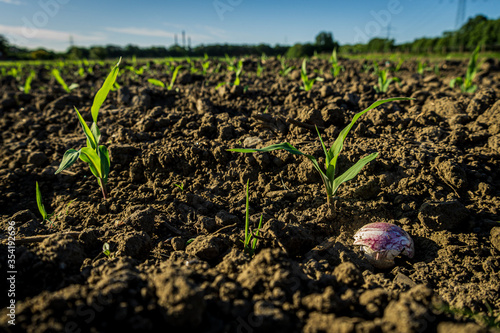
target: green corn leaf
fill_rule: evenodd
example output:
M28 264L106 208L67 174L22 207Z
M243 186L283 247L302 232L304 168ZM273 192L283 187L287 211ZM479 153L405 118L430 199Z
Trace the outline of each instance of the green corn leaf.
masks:
M24 93L29 94L31 90L31 83L35 75L35 72L31 71L31 72L27 79L26 80L24 87Z
M121 61L121 57L117 64L113 68L109 75L107 77L101 88L100 88L95 97L92 105L91 110L92 117L94 122L97 123L98 113L108 94L115 82L119 72L119 65Z
M317 127L318 126L315 126L316 132L317 130L318 137L319 137L322 148L323 148L326 159L326 165L329 165L330 163L330 154L329 154L323 141L319 131Z
M466 89L467 94L468 93L473 93L477 90L478 86L477 85L474 85L469 87Z
M65 152L59 167L55 174L57 174L68 168L73 164L74 164L79 157L81 152L74 149L70 149Z
M361 159L340 176L334 179L333 183L332 194L333 195L335 194L338 188L341 184L350 180L354 178L361 170L366 164L373 160L378 156L378 151L377 153L373 153Z
M47 220L48 216L44 207L42 200L41 191L40 193L38 182L36 182L36 200L39 211L44 221Z
M90 145L90 149L91 148L95 150L97 146L97 142L95 137L94 136L94 135L79 112L75 106L74 108L76 112L80 123L85 134L87 138L87 145L91 144Z
M147 80L149 81L148 82L156 86L163 88L165 87L165 85L162 81L155 79L151 78Z
M477 70L477 59L479 54L480 46L478 45L473 52L469 62L466 74L466 80L470 81L471 82L473 80Z
M453 79L450 81L450 87L453 88L457 83L460 87L463 83L463 81L462 77L458 77Z
M90 129L96 141L96 145L98 145L100 140L101 134L97 125L95 122L93 122Z
M182 67L183 66L179 65L174 69L172 76L171 82L169 86L168 85L168 90L170 90L172 89L174 85L179 71Z
M63 78L61 76L59 70L54 68L52 71L52 73L56 80L62 87L68 94L70 91L70 90Z
M92 149L88 147L83 147L85 148L81 148L80 159L85 162L88 163L92 173L95 176L99 179L102 179L103 177L101 169L101 161L95 150Z
M107 149L104 145L100 145L99 148L101 165L103 178L103 183L106 184L107 182L108 176L110 169L110 159L109 154Z
M330 163L336 166L337 159L343 147L343 144L349 132L358 118L367 112L377 107L382 104L389 102L396 101L410 100L413 98L401 97L395 97L397 98L392 98L379 100L370 105L368 108L356 114L353 118L350 124L343 129L335 141L330 150L333 154L333 157Z
M324 183L326 180L329 184L335 175L335 165L332 164L331 161L333 157L333 154L331 150L327 150L318 129L316 126L316 130L320 140L322 147L323 148L326 160L326 173L323 178L324 178ZM319 173L323 174L323 171Z
M275 150L285 150L293 154L298 155L305 155L290 144L286 142L285 143L275 144L262 148L258 149L254 149L238 148L228 149L228 151L239 152L244 153L265 152L267 152Z

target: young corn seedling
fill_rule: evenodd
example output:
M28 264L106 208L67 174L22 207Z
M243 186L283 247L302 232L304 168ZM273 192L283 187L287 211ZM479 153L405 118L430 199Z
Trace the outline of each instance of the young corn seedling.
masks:
M330 58L330 63L331 61L332 67L330 68L331 74L334 76L332 77L337 77L339 74L341 70L345 70L344 66L339 65L337 55L337 49L335 48L332 52L332 54Z
M111 252L109 242L108 244L107 242L103 244L102 251L103 254L110 259L114 258L115 254Z
M250 227L249 210L249 180L247 180L246 191L246 195L245 218L245 234L243 242L244 244L244 250L251 258L255 254L255 250L257 246L258 241L259 233L262 227L263 214L261 215L259 223L257 229L255 233L251 231Z
M425 66L423 62L419 61L417 65L417 73L421 75L423 75L424 74Z
M31 90L31 85L32 81L35 76L35 72L33 71L31 71L29 76L27 78L25 82L24 87L21 87L21 89L25 94L29 94Z
M306 91L307 91L311 90L313 86L316 81L323 81L323 78L319 77L317 77L310 79L308 77L306 67L306 59L304 59L302 63L301 72L301 78L303 82L304 86L302 87L301 88Z
M190 72L191 74L195 74L198 73L199 69L196 66L196 62L191 60L192 59L188 58L186 59L188 63L190 66Z
M395 72L399 72L403 63L404 63L404 60L403 59L399 59L398 63L395 68L394 71Z
M56 80L67 93L69 93L73 90L78 87L78 84L74 83L72 83L69 87L61 76L59 70L54 68L52 71L52 74Z
M209 59L207 54L205 52L204 58L205 62L204 60L201 64L202 68L202 72L203 76L206 76L208 72L209 67L211 62L207 59Z
M459 85L462 92L469 93L474 93L477 89L477 85L473 85L473 81L477 72L478 65L477 64L478 55L479 55L480 46L477 46L473 52L469 61L468 67L466 73L465 78L459 77L455 78L450 81L450 88L454 88L455 84Z
M182 65L177 65L173 71L171 81L169 85L167 87L168 90L172 90L175 83L176 79L178 75L179 70L182 69Z
M243 61L241 60L239 60L235 68L234 69L235 75L235 79L233 85L237 86L238 85L240 84L240 76L242 72L243 68Z
M259 61L257 64L257 68L256 75L257 77L261 77L261 76L263 72L264 68Z
M376 73L378 77L378 85L375 85L374 88L377 93L386 93L392 81L400 82L399 78L394 77L388 78L389 70L387 69L381 70L377 68Z
M42 196L39 187L38 182L36 182L36 200L38 208L39 211L42 217L42 223L46 221L47 221L51 224L53 223L51 220L52 217L54 213L53 213L49 215L46 211L42 201Z
M36 198L37 206L39 211L42 216L42 223L46 221L49 223L49 226L52 226L57 219L61 216L62 212L57 215L52 220L52 216L54 216L55 212L51 213L53 214L47 214L47 213L43 204L42 197L39 187L38 182L36 182ZM69 210L69 207L74 200L70 200L66 205L66 210L65 214L67 215Z
M385 99L377 101L364 110L356 114L353 118L350 124L343 129L331 147L327 150L319 132L317 129L318 136L326 158L325 171L321 168L317 160L314 156L303 153L287 142L283 143L275 144L259 149L249 149L241 148L229 149L229 151L245 153L264 152L269 152L275 150L284 150L292 154L305 156L313 163L313 167L317 170L321 177L326 193L327 199L327 203L331 204L332 197L335 195L340 185L354 178L360 172L363 167L378 156L378 152L364 157L357 162L340 176L336 176L337 168L337 160L343 148L344 142L349 132L358 118L364 114L380 105L388 102L406 100L410 100L411 98L398 97L396 98Z
M107 199L108 193L107 194L106 184L108 180L108 176L110 169L110 158L107 148L103 145L99 145L101 135L97 123L99 111L109 92L115 83L119 70L120 59L114 67L97 93L92 104L91 111L93 122L90 129L75 106L76 113L85 135L87 146L79 150L71 149L65 152L56 174L61 172L69 167L76 162L78 158L88 164L92 174L96 177L104 198Z
M281 57L280 61L281 63L281 69L279 70L279 74L283 77L287 77L290 72L295 69L295 66L289 66L287 65L285 57Z

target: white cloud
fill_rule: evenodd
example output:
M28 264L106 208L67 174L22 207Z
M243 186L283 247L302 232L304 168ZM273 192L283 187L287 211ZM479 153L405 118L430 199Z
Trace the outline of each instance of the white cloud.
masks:
M11 44L26 47L36 47L48 45L52 42L69 42L70 36L73 38L75 43L84 43L105 41L105 37L101 34L85 35L68 31L62 31L45 29L41 29L33 27L0 25L0 33L6 36Z
M16 5L20 5L23 3L19 0L0 0L0 4L1 3Z

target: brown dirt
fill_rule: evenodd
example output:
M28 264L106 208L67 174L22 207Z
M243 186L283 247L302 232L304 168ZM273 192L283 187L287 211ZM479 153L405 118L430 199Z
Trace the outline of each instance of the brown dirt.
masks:
M109 183L110 198L104 202L95 179L81 160L65 173L53 175L66 149L84 146L83 136L72 106L76 106L89 122L92 99L110 68L95 64L93 76L79 77L74 66L65 70L67 80L81 84L71 95L63 92L45 69L38 69L32 94L20 93L12 76L0 79L0 105L0 201L3 237L10 221L15 221L18 244L16 248L16 326L7 326L7 298L2 297L0 325L11 332L109 332L114 331L227 332L494 332L500 325L500 217L500 76L498 60L477 75L478 92L469 95L448 87L452 77L465 72L466 62L441 61L439 74L416 74L416 63L407 62L397 74L402 84L392 84L387 94L377 95L372 87L377 79L364 69L367 62L341 60L347 70L336 78L330 77L326 61L312 59L307 65L325 73L309 93L301 90L300 76L279 77L280 62L270 57L260 78L255 75L258 59L246 59L241 86L216 88L217 83L232 79L222 64L218 73L214 62L208 75L181 73L175 90L168 91L148 84L148 77L170 82L164 64L152 61L142 77L126 72L118 77L119 91L111 92L98 118L103 140L110 150L112 167ZM318 126L326 143L330 145L354 114L380 98L399 96L415 97L415 101L386 104L360 118L347 139L338 165L343 171L364 155L378 150L380 156L364 168L356 178L341 186L331 207L327 207L321 180L308 160L282 152L255 154L229 153L227 148L258 147L285 141L321 159L323 153L313 126ZM375 270L352 243L355 231L369 222L392 222L402 227L415 239L416 257L398 259L393 270ZM255 257L243 253L245 210L245 180L250 179L250 215L255 224L263 213L264 225ZM35 181L39 182L46 209L60 216L53 224L42 222L35 202ZM7 244L0 245L0 267L6 272ZM21 238L48 235L43 241L21 243ZM110 244L111 258L101 254L104 242ZM491 318L489 326L480 318Z

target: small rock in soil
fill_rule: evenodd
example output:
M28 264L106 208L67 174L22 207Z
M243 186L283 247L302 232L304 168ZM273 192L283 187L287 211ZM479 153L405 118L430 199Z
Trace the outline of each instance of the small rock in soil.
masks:
M171 242L172 246L175 251L183 251L186 247L186 241L181 237L179 236L171 238Z
M361 273L356 266L352 263L348 262L345 262L338 265L334 270L333 274L338 282L342 284L355 287L356 286L360 286L363 282L363 278Z
M374 289L366 290L360 295L359 300L360 305L364 306L367 312L370 317L379 317L383 314L383 310L387 305L389 297L388 293L382 288L376 288Z
M424 285L418 285L410 290L401 294L400 295L398 300L391 301L385 309L383 319L386 323L390 323L395 331L403 333L420 332L430 329L429 324L431 324L431 318L436 318L432 311L433 301L432 303L433 291Z
M117 251L116 252L116 256L129 256L135 258L146 256L149 251L151 247L151 238L147 233L143 232L131 231L133 232L124 233L116 235L113 240L118 243Z
M476 121L479 123L487 124L489 126L488 130L490 134L494 135L500 133L500 100L497 101L497 102L482 114L478 117Z
M206 217L207 216L202 216L200 217L199 217L197 222L196 224L196 228L200 231L205 233L209 233L213 231L214 231L217 226L216 222L214 218Z
M420 208L418 215L418 220L431 230L452 230L461 227L467 227L465 223L469 215L465 206L458 201L451 201L447 202L425 202Z
M158 213L154 208L150 207L136 211L129 216L124 220L124 224L132 226L135 229L139 231L143 231L149 234L154 230L155 217Z
M301 224L292 222L288 223L274 219L266 222L261 232L268 237L277 241L279 246L285 250L289 255L293 256L302 254L311 249L314 245L314 238L311 233L310 229Z
M467 182L466 174L463 168L448 159L441 158L436 160L436 167L438 171L439 176L448 184L454 187L454 189L463 189Z
M490 234L490 240L493 246L499 251L500 251L500 227L495 227L491 229Z
M71 270L78 270L86 257L82 247L80 245L77 240L70 236L57 233L47 238L40 244L40 248L37 252L43 259L45 261L54 261L58 264L58 268L64 270L68 269Z
M325 85L320 88L320 93L321 97L326 98L324 97L328 97L332 95L333 95L333 90L331 86L329 85Z
M239 222L239 220L236 216L229 213L225 211L220 211L216 214L215 219L216 223L221 226L225 226L237 223Z
M225 252L228 246L224 238L220 235L201 235L196 237L194 241L189 244L186 249L186 253L197 257L203 260L209 261L214 259Z
M489 88L486 88L476 93L473 99L469 103L466 110L467 114L471 117L475 118L481 114L493 104L496 100L496 96L495 91Z
M155 275L153 280L156 287L156 292L158 299L158 303L163 309L165 320L171 325L176 327L191 328L199 326L202 320L206 307L206 303L204 299L202 289L189 278L178 271L171 268L168 268Z

